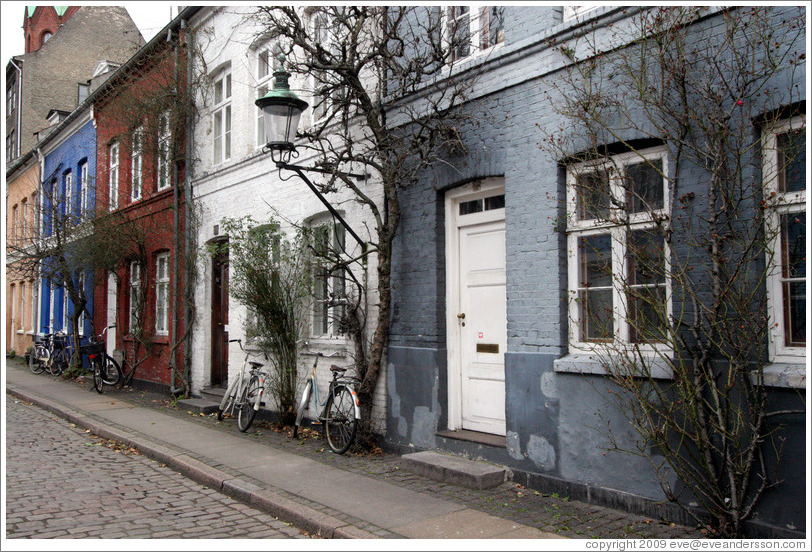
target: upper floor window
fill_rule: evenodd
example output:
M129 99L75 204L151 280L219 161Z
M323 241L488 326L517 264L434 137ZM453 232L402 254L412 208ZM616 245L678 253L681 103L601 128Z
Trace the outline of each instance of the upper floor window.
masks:
M162 190L170 186L172 182L171 143L170 113L166 110L158 117L158 132L157 171L157 189Z
M12 239L16 242L19 238L18 219L18 205L14 205L12 208L12 228L11 235Z
M68 171L63 174L64 205L64 214L68 217L73 214L73 210L74 194L72 173Z
M311 226L311 246L313 250L312 270L313 284L312 337L336 337L344 334L342 322L345 315L345 306L346 298L344 270L336 267L334 262L329 259L336 256L337 252L343 251L345 246L345 230L343 226L336 224L331 221Z
M90 85L88 84L78 83L78 95L77 99L79 105L89 96L90 89Z
M7 136L6 141L6 149L7 151L6 156L7 162L10 162L17 157L17 150L16 129L12 128Z
M49 41L52 37L52 33L47 31L42 35L41 40L41 44L43 45Z
M6 117L10 116L17 108L16 101L17 103L17 84L16 79L12 79L7 86L7 106Z
M20 205L21 215L21 224L19 232L19 235L14 237L25 241L29 234L28 223L28 202L27 198L23 198Z
M143 127L139 127L133 131L131 139L132 144L131 159L131 197L133 201L140 199L143 191Z
M108 179L109 189L109 206L110 210L118 209L119 183L119 144L115 142L108 147L109 173Z
M762 140L763 154L763 177L765 192L765 221L767 237L768 262L767 285L770 320L770 351L773 361L801 361L806 353L806 155L805 116L786 119L765 129Z
M89 189L90 187L87 162L83 162L80 166L80 179L79 183L80 189L80 215L82 219L86 219L89 215Z
M312 108L312 124L315 125L324 122L329 116L332 107L338 95L331 91L329 72L325 71L313 70L311 77L311 85L313 92L311 104ZM337 39L330 19L327 14L320 12L314 12L311 16L310 21L312 32L317 44L332 54L337 54Z
M156 259L156 293L155 330L157 335L168 335L169 288L169 253L160 253Z
M504 6L450 6L445 8L446 22L446 31L451 50L451 61L458 61L480 52L504 41Z
M231 158L231 133L232 121L231 110L232 78L230 69L225 69L215 78L213 90L214 102L212 114L213 120L213 143L214 163L219 164Z
M599 7L599 5L570 5L563 7L563 20L566 21L575 18L595 9Z
M256 97L259 98L265 96L272 85L271 83L272 71L275 67L277 58L276 54L280 53L278 46L274 45L269 47L265 47L259 50L257 54L256 89ZM264 147L268 141L266 135L263 111L257 107L256 110L256 147Z
M575 350L589 351L601 347L632 345L642 350L651 349L665 338L668 327L670 304L669 258L668 247L657 222L666 219L668 198L666 182L667 162L665 148L656 148L636 153L621 154L599 162L584 163L569 168L567 176L568 254L569 335L571 345Z

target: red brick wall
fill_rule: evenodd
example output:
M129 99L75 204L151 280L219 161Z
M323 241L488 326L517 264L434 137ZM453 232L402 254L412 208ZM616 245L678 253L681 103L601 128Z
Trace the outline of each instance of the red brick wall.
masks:
M80 6L70 6L60 18L53 6L37 6L34 11L31 17L28 16L28 7L25 8L25 16L23 28L25 36L25 53L36 51L42 46L43 35L49 31L53 36L58 31L60 26L69 20L80 8Z

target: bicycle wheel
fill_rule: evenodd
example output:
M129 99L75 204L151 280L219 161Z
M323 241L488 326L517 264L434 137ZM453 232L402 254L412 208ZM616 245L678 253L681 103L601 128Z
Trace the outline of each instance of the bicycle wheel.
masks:
M106 354L104 354L102 358L102 377L105 385L116 386L122 378L122 371L115 359Z
M262 392L262 386L258 377L252 376L248 385L244 388L242 396L237 406L238 412L238 427L241 432L246 432L250 427L256 414L255 404L259 399Z
M325 409L325 431L330 449L337 454L342 454L347 451L354 441L358 422L355 416L354 397L349 388L341 385L335 387L333 391L329 396Z
M67 366L67 362L63 358L63 353L55 353L55 354L49 358L47 365L49 373L54 376L58 376L61 375Z
M33 351L29 360L29 369L35 374L41 374L46 368L45 362L48 357L47 349L39 345Z
M239 380L239 378L234 378L231 382L228 387L218 408L217 415L218 421L223 421L225 412L233 408Z
M103 394L104 379L103 375L104 371L104 364L102 358L99 356L95 356L91 361L93 369L93 381L94 387L99 394Z
M308 407L313 383L312 379L308 379L297 409L296 419L293 431L293 439L297 438L300 426L303 418L304 412Z

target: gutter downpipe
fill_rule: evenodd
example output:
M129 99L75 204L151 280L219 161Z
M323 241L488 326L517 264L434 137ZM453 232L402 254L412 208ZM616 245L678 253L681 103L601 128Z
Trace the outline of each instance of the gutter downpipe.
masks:
M178 294L179 284L178 280L179 266L178 252L179 248L179 206L180 200L177 182L177 164L173 158L172 169L173 180L175 184L173 188L173 246L174 250L173 261L172 312L172 320L170 332L170 349L172 354L170 359L171 377L171 383L170 390L173 396L186 391L186 385L176 388L177 360L177 354ZM178 87L178 42L172 38L172 28L167 30L167 42L172 44L174 56L173 81L175 95L177 99ZM171 148L172 154L174 154L174 147Z
M184 378L188 385L191 394L192 334L191 330L193 323L193 298L192 291L195 268L190 260L193 251L192 220L192 202L193 194L191 176L194 133L193 125L191 88L194 76L193 60L194 52L194 33L187 28L186 18L180 21L181 30L186 31L187 49L186 59L187 67L187 91L189 105L186 106L186 141L184 181L184 241L185 277L184 282L185 290L184 329L188 334L184 349Z

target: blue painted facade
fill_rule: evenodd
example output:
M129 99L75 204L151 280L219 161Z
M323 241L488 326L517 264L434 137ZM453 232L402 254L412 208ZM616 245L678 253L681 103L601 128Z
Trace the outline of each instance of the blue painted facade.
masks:
M623 414L607 398L614 386L603 376L590 373L586 355L573 355L568 343L567 274L566 197L566 175L561 163L539 147L545 132L553 132L565 122L550 106L558 100L563 71L571 62L561 48L549 46L579 35L580 22L563 20L561 7L505 7L505 43L473 63L480 68L470 106L471 122L461 130L468 152L425 174L419 185L400 190L402 219L395 245L392 273L393 309L387 364L387 442L406 450L440 449L509 466L514 472L514 479L532 487L655 516L663 512L651 504L665 497L649 460L657 460L655 450L648 459L614 451L607 440L605 427L627 428L619 433L631 443L636 437ZM447 290L445 198L447 191L488 178L504 179L507 271L507 350L505 356L505 409L507 428L505 446L495 446L448 436L449 390L446 297ZM786 417L786 443L779 475L787 482L764 496L752 523L767 535L796 535L805 532L806 429L803 415ZM778 89L794 87L794 100L806 98L804 71L788 67L774 76ZM789 409L804 410L803 389L771 388L771 399ZM606 6L588 15L600 26L623 28L623 11ZM801 8L775 8L775 21L797 17ZM713 32L721 17L718 13L697 26L697 32ZM688 522L676 508L666 511L672 519ZM626 133L624 140L644 138Z
M82 168L86 166L86 210L93 212L95 205L96 148L96 130L93 122L89 121L80 127L44 157L41 185L46 192L42 196L44 201L42 227L44 236L50 236L54 230L49 215L51 211L50 200L55 197L60 203L58 209L60 215L65 215L66 176L70 174L72 185L71 212L78 213L81 207L82 187ZM67 300L67 317L73 315L73 306L59 282L52 282L50 278L42 278L40 286L39 333L50 333L61 331L69 333L70 329L63 324L63 314ZM92 321L94 290L94 276L92 272L86 272L84 286L88 313L84 320L84 327L79 329L84 337L90 336L92 330ZM74 280L78 282L78 277L74 275Z

